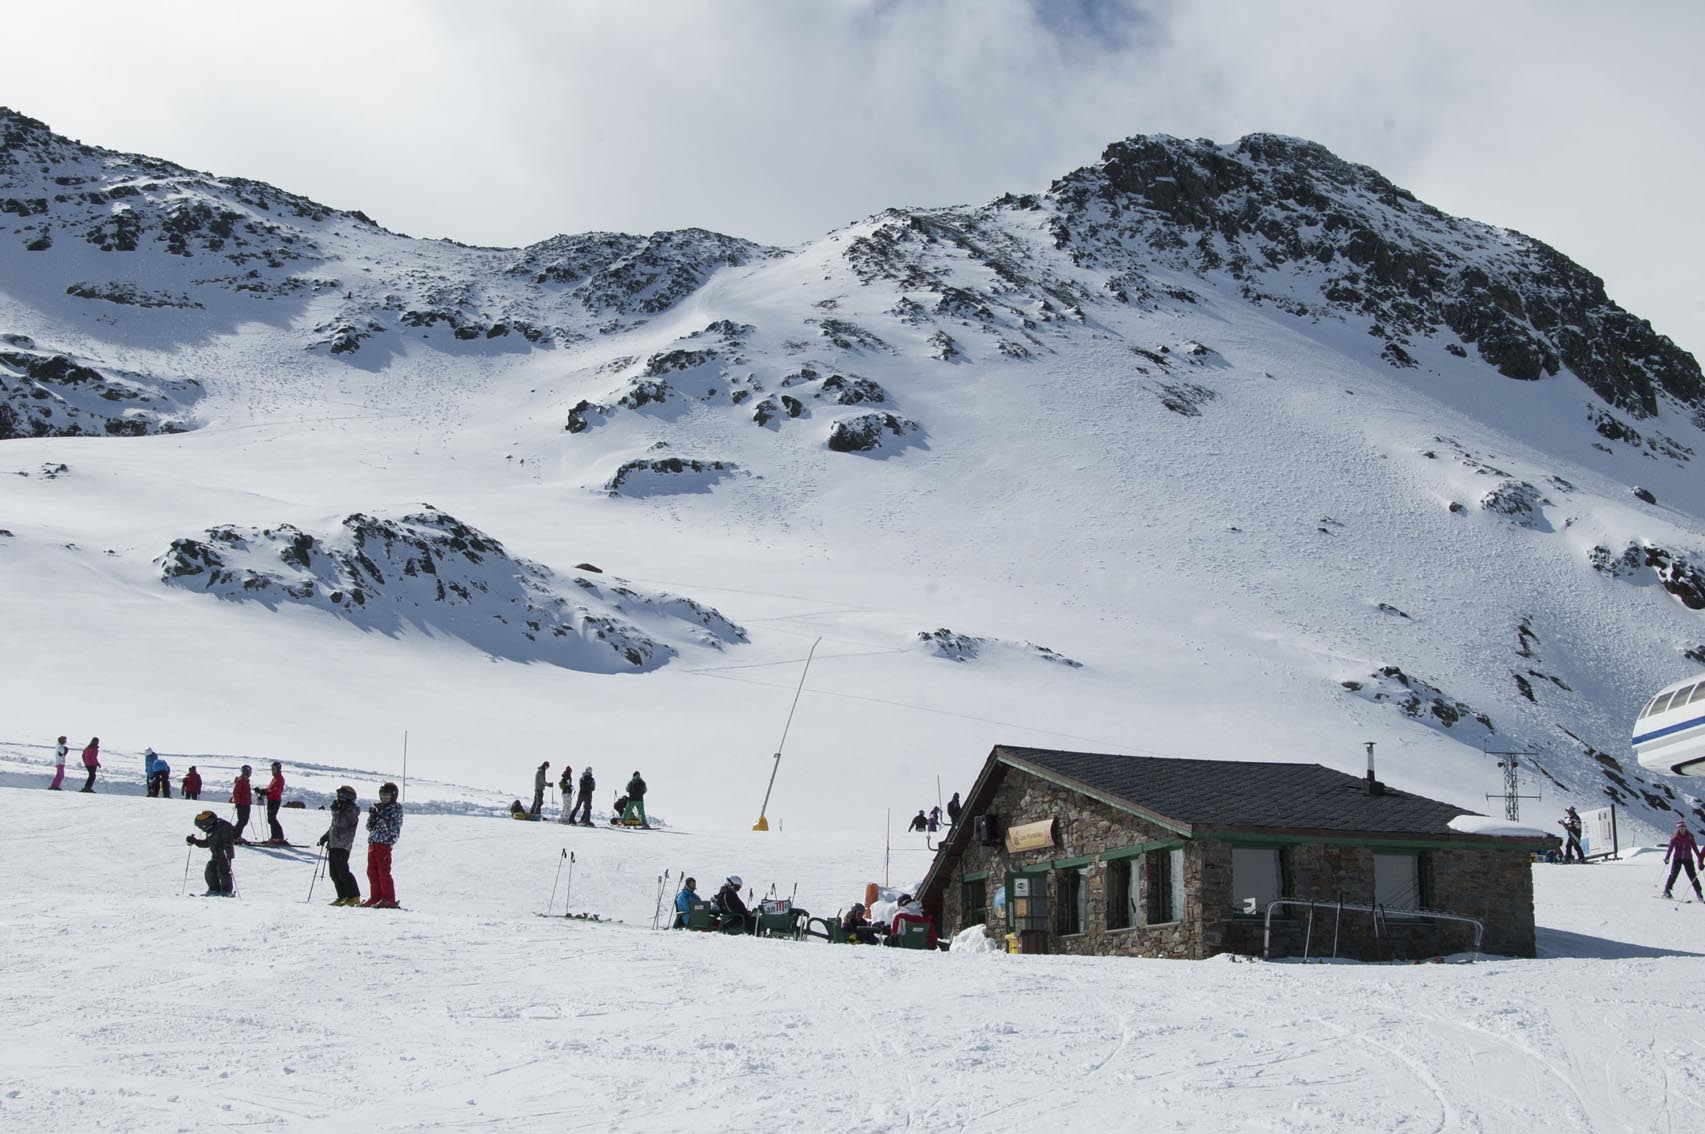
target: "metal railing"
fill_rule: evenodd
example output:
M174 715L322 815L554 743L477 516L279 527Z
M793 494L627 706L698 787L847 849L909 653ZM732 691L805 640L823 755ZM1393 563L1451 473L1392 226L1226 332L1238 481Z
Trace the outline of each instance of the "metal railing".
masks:
M1263 960L1270 959L1272 920L1274 908L1282 906L1306 907L1308 911L1302 960L1308 960L1312 939L1312 928L1316 908L1335 910L1332 957L1336 958L1337 954L1342 912L1346 911L1371 913L1374 918L1375 936L1377 941L1381 921L1396 915L1403 919L1419 918L1465 923L1474 926L1473 960L1478 959L1484 934L1484 923L1480 919L1444 912L1420 909L1389 910L1381 905L1366 905L1333 900L1279 899L1266 904L1264 917Z

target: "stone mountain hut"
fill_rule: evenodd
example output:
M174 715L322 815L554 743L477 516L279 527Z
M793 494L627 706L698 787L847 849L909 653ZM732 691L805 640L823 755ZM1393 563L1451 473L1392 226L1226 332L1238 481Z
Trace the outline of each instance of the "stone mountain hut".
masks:
M1535 943L1531 856L1557 846L1558 839L1536 832L1521 836L1465 833L1450 826L1466 809L1393 789L1315 764L1153 758L1001 746L993 748L966 801L960 824L945 839L922 885L920 899L948 935L980 923L998 940L1012 933L1023 952L1199 958L1221 953L1328 956L1376 959L1418 958L1469 950L1475 943L1473 925L1438 914L1477 919L1484 924L1483 952L1532 957ZM1273 908L1270 943L1264 914L1278 898L1298 902Z

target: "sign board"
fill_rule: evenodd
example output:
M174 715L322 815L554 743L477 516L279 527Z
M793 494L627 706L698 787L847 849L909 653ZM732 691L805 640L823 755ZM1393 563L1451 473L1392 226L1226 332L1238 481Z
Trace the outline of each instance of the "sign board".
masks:
M1582 842L1584 854L1589 858L1618 856L1619 849L1614 806L1579 812L1582 823Z
M1026 898L1030 897L1030 878L1021 876L1013 879L1013 893L1016 898Z
M1051 848L1055 845L1053 831L1054 821L1051 819L1043 821L1009 827L1005 840L1006 850L1011 853L1040 849Z

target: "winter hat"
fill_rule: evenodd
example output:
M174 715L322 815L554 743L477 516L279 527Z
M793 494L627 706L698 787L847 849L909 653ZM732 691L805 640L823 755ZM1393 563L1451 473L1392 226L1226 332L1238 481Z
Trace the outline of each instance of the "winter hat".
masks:
M274 760L276 761L271 762L271 768L275 770L280 770L282 766L280 761Z
M642 774L636 769L632 774L634 778L639 778Z
M739 889L743 884L742 879L737 875L731 875L726 878L726 883L736 889Z
M400 794L397 785L393 782L386 782L380 786L379 790L380 796L388 793L394 796Z

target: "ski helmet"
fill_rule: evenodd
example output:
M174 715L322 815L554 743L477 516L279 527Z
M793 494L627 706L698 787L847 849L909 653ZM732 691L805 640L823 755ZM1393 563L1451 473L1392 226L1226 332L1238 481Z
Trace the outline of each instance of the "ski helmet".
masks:
M241 774L248 775L252 773L251 765L245 764L241 766Z
M738 890L743 884L742 879L737 875L731 875L726 878L726 884Z
M400 794L397 785L393 782L386 782L380 786L379 791L381 796L388 794L394 797Z
M194 825L203 830L211 830L216 817L214 812L210 810L203 810L196 815L194 819Z
M343 798L349 800L354 800L357 794L354 788L348 785L343 785L338 788L336 793L339 798Z

